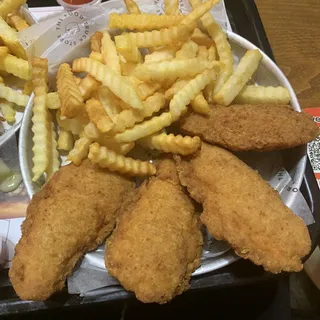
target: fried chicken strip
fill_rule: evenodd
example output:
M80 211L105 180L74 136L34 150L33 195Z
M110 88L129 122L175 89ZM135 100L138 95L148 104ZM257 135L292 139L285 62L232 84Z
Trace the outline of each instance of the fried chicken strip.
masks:
M15 290L21 299L40 300L45 300L55 292L63 288L66 278L71 272L77 262L85 252L95 249L110 233L114 227L117 215L121 205L134 190L135 186L133 182L123 176L100 169L87 160L78 167L72 164L65 166L58 170L44 186L41 191L35 194L27 210L27 216L22 225L22 236L15 250L15 254L9 274Z
M253 170L231 153L218 147L203 143L201 151L192 160L175 156L180 179L183 185L187 187L190 194L195 200L203 205L203 211L200 218L214 238L218 240L226 240L234 249L238 255L255 263L263 266L265 270L275 273L283 271L299 271L303 268L301 259L309 253L311 244L308 230L302 219L296 215L283 204L278 193L274 190Z
M166 303L189 288L190 275L200 264L200 258L202 250L202 235L198 216L195 213L195 209L191 200L180 184L173 159L167 159L161 161L157 171L157 176L151 178L143 183L137 192L134 202L124 210L112 235L107 241L106 248L106 266L109 273L118 279L125 289L133 291L138 299L146 303Z
M181 119L180 128L185 133L199 136L208 143L216 144L234 151L245 151L249 150L264 151L268 151L280 149L292 148L314 140L320 133L319 129L310 116L302 112L297 112L291 109L290 106L262 105L234 105L229 107L213 106L208 116L201 115L193 112L189 113Z

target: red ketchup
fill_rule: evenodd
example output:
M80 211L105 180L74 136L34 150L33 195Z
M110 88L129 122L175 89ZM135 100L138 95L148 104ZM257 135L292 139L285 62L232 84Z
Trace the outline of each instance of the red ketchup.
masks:
M62 0L65 2L72 5L78 5L90 3L93 0Z

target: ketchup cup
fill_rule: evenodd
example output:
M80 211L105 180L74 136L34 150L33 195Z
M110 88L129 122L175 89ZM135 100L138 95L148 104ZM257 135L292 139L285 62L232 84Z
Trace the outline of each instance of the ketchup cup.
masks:
M78 9L84 6L90 6L95 5L101 3L101 0L56 0L59 4L59 5L63 6L66 10L70 11Z

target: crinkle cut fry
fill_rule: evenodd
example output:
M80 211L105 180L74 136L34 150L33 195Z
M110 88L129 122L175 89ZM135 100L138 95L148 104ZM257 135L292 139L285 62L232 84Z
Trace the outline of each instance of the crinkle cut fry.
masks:
M80 92L82 96L85 101L88 100L93 92L94 91L99 87L100 83L100 82L90 75L86 75L83 79L81 79L79 84L78 87Z
M25 51L18 39L17 32L17 31L11 28L1 16L0 17L0 30L1 38L4 43L10 50L13 54L19 58L26 60L27 60L26 52ZM13 0L6 0L5 2L8 3L12 3ZM0 7L4 5L4 1L0 4Z
M155 134L144 138L138 141L144 147L151 149L155 149L169 153L168 152L176 154L187 155L191 154L195 152L199 149L201 145L201 141L199 137L195 136L195 137L176 135L172 134L161 133L159 134Z
M8 54L9 53L9 49L5 46L0 46L0 58L1 60L5 58Z
M108 87L111 91L121 99L132 107L138 109L142 109L143 105L134 88L130 82L124 77L116 73L112 70L106 66L102 64L97 61L87 58L81 58L73 61L72 69L76 72L86 72L90 74L103 84L103 85Z
M199 113L204 114L208 114L210 110L209 104L208 103L204 97L203 93L201 92L196 95L195 99L191 101L191 106L193 110Z
M90 99L86 101L86 110L88 114L90 121L94 123L100 131L104 133L110 131L115 125L110 118L105 110L103 105L100 101L93 98Z
M84 111L84 100L79 89L77 85L74 81L73 74L70 67L68 63L64 63L60 65L57 76L57 91L59 95L61 103L61 115L69 118L73 118L80 114Z
M10 26L14 28L18 31L21 31L29 27L29 26L26 20L25 20L17 14L13 13L12 13L7 16L7 22Z
M159 93L155 93L154 95L147 98L144 102L145 107L141 111L132 109L127 110L123 110L115 119L115 126L111 132L124 132L126 128L129 128L133 126L137 123L157 112L165 106L165 100L163 94Z
M118 53L122 55L126 61L126 63L121 63L122 68L122 73L125 74L124 66L132 65L132 68L134 68L135 64L140 63L142 63L143 59L143 58L138 48L132 41L130 37L122 37L117 41L116 45L116 49Z
M103 63L104 63L104 59L102 53L94 51L93 51L89 54L89 58L100 62Z
M114 121L115 117L121 112L121 108L119 104L119 100L120 100L110 89L105 86L100 86L97 91L98 93L98 100L100 100L104 107L109 117Z
M140 14L141 12L139 7L134 0L124 0L126 7L129 13L134 14Z
M117 143L114 138L113 136L108 135L101 133L95 125L91 122L85 126L84 131L84 135L93 141L99 143L99 145L104 146L110 149L119 154L124 155L128 153L134 148L135 144L134 142L126 143Z
M14 103L8 101L4 99L0 99L0 110L2 114L2 117L9 123L13 123L17 120L15 118L16 112L14 108Z
M195 58L198 52L199 47L194 41L190 40L189 40L182 45L181 49L176 52L176 59L179 60Z
M132 30L142 31L151 30L149 31L155 30L159 30L164 28L168 28L175 25L179 24L184 17L185 16L179 15L168 15L146 14L123 14L111 13L109 17L109 28L125 29Z
M156 172L156 168L150 162L137 160L127 157L118 154L113 151L109 150L105 147L101 147L98 143L93 143L90 147L88 158L94 163L98 164L100 167L107 168L111 171L116 171L125 174L133 176L139 176L154 175Z
M213 100L218 104L228 106L240 92L252 76L258 67L259 63L262 58L262 55L258 49L254 50L248 50L245 54L241 59L234 72L223 85L219 91L213 96Z
M103 38L102 32L98 31L97 30L90 38L90 45L91 51L99 53L101 52L101 46L102 36Z
M41 95L36 95L34 98L33 113L32 122L33 142L33 146L32 150L34 155L32 159L33 161L33 166L32 170L33 174L33 181L37 181L40 177L46 170L49 164L49 160L51 144L51 137L49 134L49 130L51 129L51 125L47 108L46 107L46 94Z
M32 78L33 90L36 96L39 95L47 94L48 90L48 84L47 86L48 76L48 60L42 58L34 57L31 62L32 66Z
M185 41L190 35L191 31L187 26L183 26L179 25L180 26L175 26L159 30L140 32L134 33L130 33L118 36L115 37L115 42L120 41L122 37L129 37L136 46L140 48L156 47L163 46L172 45L178 42Z
M48 113L48 118L50 123L49 134L50 145L49 154L49 162L46 171L47 177L46 175L46 180L47 182L58 169L59 171L60 165L60 160L59 153L57 149L57 144L55 127L53 122L52 121L52 117L51 113L47 111Z
M109 33L107 32L109 31L105 31L104 30L103 35L101 42L101 52L103 56L104 60L104 63L110 68L116 72L116 73L121 74L120 60L116 49L115 44L111 38Z
M181 24L188 26L192 26L203 16L209 11L213 8L212 7L216 5L221 0L207 0L207 1L200 4L194 7L192 11L182 20Z
M179 0L164 0L165 14L168 15L176 15L180 14L179 5Z
M135 76L139 79L145 81L162 81L166 79L172 79L183 78L197 75L197 74L201 73L207 69L210 69L216 66L220 65L220 63L216 61L211 61L195 58L189 59L165 61L158 63L147 64L143 64L136 68L133 74Z
M204 46L209 47L213 45L214 45L214 43L213 39L206 34L202 32L199 28L195 28L195 29L191 37L191 40L198 44L200 46Z
M24 4L26 3L26 0L2 0L0 4L0 15L2 18L6 18L8 14L13 12L19 8Z
M228 79L232 72L233 68L233 58L230 44L229 43L225 34L218 23L214 19L211 14L207 13L200 19L203 26L207 31L214 41L216 46L220 61L225 65L225 68L221 70L215 85L213 93L216 93ZM201 0L189 0L190 4L194 8L200 4L201 4Z
M47 94L46 99L47 108L50 109L59 109L61 106L61 104L59 96L57 92L52 92Z
M116 134L114 138L118 142L130 142L135 141L159 131L166 127L170 126L174 122L170 112L164 112L160 116L156 116L148 120L138 124L131 128L121 133Z
M31 79L27 81L26 80L22 93L29 96L32 94L33 90L33 86L32 79Z
M157 83L150 83L142 82L136 86L137 90L137 93L139 97L142 101L146 100L147 98L155 94L157 90L158 90L161 88L161 84Z
M209 59L208 56L209 53L207 48L205 47L207 46L199 46L198 54L197 57L201 59L209 60L213 60L211 59Z
M59 126L59 127L64 129L64 130L72 132L72 134L76 135L80 135L86 125L88 124L89 120L88 115L85 113L81 114L74 118L70 119L67 118L61 119L61 113L59 108L56 113L56 119Z
M37 181L40 177L48 168L50 161L50 156L52 153L52 140L51 133L52 125L49 113L46 105L46 101L48 89L47 81L48 79L48 60L41 58L35 57L31 60L32 68L32 80L35 96L33 103L32 132L33 132L33 146L32 150L34 155L33 158L33 166L32 170L33 174L33 181Z
M67 131L62 128L60 128L59 137L57 143L57 149L67 151L71 151L73 147L74 142L74 138L72 133L69 131Z
M5 99L10 102L12 102L18 105L19 106L25 107L28 102L29 98L29 96L23 94L9 87L5 86L2 83L0 86L0 97Z
M274 87L268 86L268 87L249 85L244 87L242 91L237 95L234 101L235 103L244 104L282 104L286 105L290 103L291 98L288 89L280 86L278 87Z
M185 86L179 91L174 95L170 103L170 112L174 122L175 121L180 118L181 114L185 112L190 101L194 99L198 93L202 91L206 85L215 80L217 73L217 67L209 70L204 71L202 74L198 75L193 79L189 81L187 85Z
M181 90L191 79L192 78L186 78L182 79L178 79L165 93L165 97L167 100L171 100L175 94Z
M22 59L10 54L8 54L2 59L0 59L0 70L7 72L24 80L30 80L31 76L30 67L28 61Z
M177 50L174 49L177 49L171 46L169 47L165 47L144 56L144 63L149 63L160 62L168 60L171 60L175 58Z
M87 137L88 136L82 134L80 138L76 141L75 142L73 149L69 152L67 159L71 161L76 165L78 166L81 165L82 161L88 154L89 148L92 142L92 140Z

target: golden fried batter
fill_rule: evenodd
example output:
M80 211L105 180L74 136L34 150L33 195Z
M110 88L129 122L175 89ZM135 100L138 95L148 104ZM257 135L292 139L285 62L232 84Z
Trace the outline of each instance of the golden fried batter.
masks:
M210 110L210 114L206 116L191 112L181 119L180 124L181 130L188 134L200 136L204 140L209 143L219 145L234 151L244 151L248 150L267 151L279 149L292 148L311 141L315 139L320 133L319 129L310 116L304 113L297 112L293 110L288 106L260 105L234 105L229 107L213 106Z
M235 156L223 149L203 143L201 151L192 159L185 159L175 156L179 176L183 185L187 187L190 194L195 200L203 204L203 212L200 218L211 234L218 240L227 240L239 256L249 259L258 265L262 265L266 270L275 273L283 271L300 271L302 267L301 259L309 253L311 244L308 230L302 219L294 214L282 202L278 193L271 188L258 174Z
M199 220L191 200L185 192L179 181L173 160L166 159L160 162L157 175L144 182L137 192L134 202L126 208L120 218L116 228L111 237L107 240L106 251L106 266L109 273L118 279L125 289L135 292L137 298L143 302L148 303L154 302L161 303L166 303L182 292L188 289L191 274L200 264L200 258L202 250L202 237Z
M12 266L9 273L11 281L17 294L23 299L44 300L56 291L63 288L66 278L72 271L76 263L85 252L95 249L114 228L116 217L122 202L134 191L134 183L126 178L94 166L88 160L83 162L81 166L70 165L62 167L44 186L41 191L35 194L27 210L27 217L22 226L22 237L16 247Z

